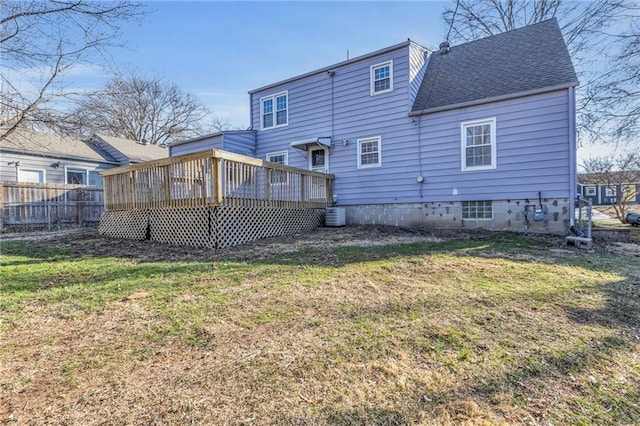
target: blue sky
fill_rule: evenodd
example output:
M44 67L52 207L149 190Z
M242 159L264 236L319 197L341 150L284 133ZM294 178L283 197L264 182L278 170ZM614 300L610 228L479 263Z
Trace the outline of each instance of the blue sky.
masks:
M116 69L133 70L144 76L160 77L177 84L184 90L197 96L216 115L223 117L232 125L245 127L249 125L247 92L258 87L345 60L348 50L351 58L404 41L408 38L433 49L443 40L446 33L441 17L445 2L220 2L208 1L186 2L157 2L147 2L150 13L142 22L125 24L122 33L127 46L113 51ZM83 79L78 76L75 83L87 86L100 85L99 74L93 70Z
M212 112L234 126L246 128L249 124L248 91L255 88L345 60L348 52L351 58L410 39L433 50L445 39L447 30L441 17L446 2L436 1L414 2L379 1L325 2L290 1L286 2L152 1L146 3L149 13L141 22L126 24L123 28L124 47L113 51L114 69L121 71L131 70L147 77L159 77L176 84L184 90L197 96ZM96 89L113 71L79 67L67 80L75 86ZM610 146L588 146L578 150L578 163L591 155L601 155L610 151Z

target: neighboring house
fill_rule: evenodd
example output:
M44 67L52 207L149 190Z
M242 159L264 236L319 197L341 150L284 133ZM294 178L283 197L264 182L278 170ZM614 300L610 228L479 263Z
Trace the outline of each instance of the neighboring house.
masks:
M586 199L590 199L593 205L609 205L618 201L618 195L623 193L628 203L640 203L640 171L636 172L630 172L613 172L605 177L592 173L584 173L578 175L578 182L577 191L579 195ZM610 185L605 183L610 181Z
M132 140L102 135L95 135L86 142L95 149L100 152L106 153L106 156L113 158L121 165L127 165L164 158L168 157L168 149L163 145L155 145L144 143L140 143Z
M450 228L526 229L565 233L573 218L573 205L576 193L575 87L579 84L556 19L457 46L444 46L436 53L409 41L250 91L252 131L219 133L172 144L169 156L215 148L246 154L269 161L334 174L334 204L346 208L347 223Z
M102 186L102 179L99 173L104 170L132 163L167 157L168 149L154 146L144 146L134 141L101 136L93 137L91 141L87 142L78 139L25 130L17 130L0 142L0 181L13 182L71 184Z

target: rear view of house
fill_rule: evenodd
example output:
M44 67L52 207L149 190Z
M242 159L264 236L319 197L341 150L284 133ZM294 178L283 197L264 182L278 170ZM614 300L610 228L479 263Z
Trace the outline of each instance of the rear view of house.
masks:
M442 45L436 53L409 41L250 91L251 131L223 132L177 143L169 148L172 156L213 148L223 149L269 161L335 175L333 194L334 205L346 209L347 224L374 224L434 228L480 228L565 233L571 221L576 187L575 99L576 75L556 19L457 46Z

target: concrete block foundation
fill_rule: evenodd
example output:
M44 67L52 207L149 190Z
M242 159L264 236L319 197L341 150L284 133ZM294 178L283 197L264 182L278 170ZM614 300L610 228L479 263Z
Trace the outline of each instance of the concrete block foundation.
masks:
M462 219L462 202L439 202L365 205L346 206L346 220L348 225L380 225L428 229L480 229L522 232L528 227L528 231L534 233L549 233L563 235L567 234L571 219L570 202L569 198L550 198L542 200L544 219L540 221L534 221L534 206L537 206L537 200L497 200L492 202L493 214L493 219ZM525 211L528 218L528 226L525 217Z

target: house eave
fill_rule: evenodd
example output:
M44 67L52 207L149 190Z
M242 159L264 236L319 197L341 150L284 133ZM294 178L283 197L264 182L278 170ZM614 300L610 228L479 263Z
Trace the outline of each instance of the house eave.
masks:
M490 103L539 94L562 90L577 86L580 84L576 81L569 83L526 91L497 96L452 104L415 111L410 112L408 116L416 116L462 108Z
M350 59L325 67L303 74L255 89L248 92L250 95L286 84L317 74L334 70L337 68L369 59L373 57L387 53L407 47L412 44L417 45L416 43L408 39L407 41L394 45L369 53Z

